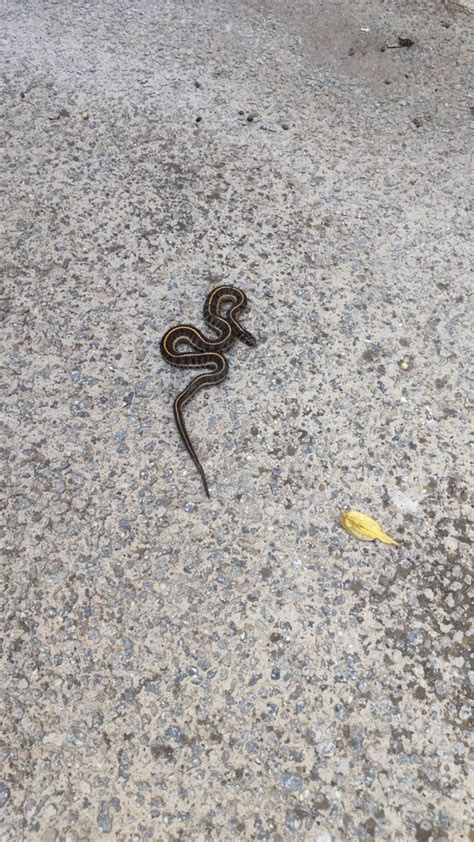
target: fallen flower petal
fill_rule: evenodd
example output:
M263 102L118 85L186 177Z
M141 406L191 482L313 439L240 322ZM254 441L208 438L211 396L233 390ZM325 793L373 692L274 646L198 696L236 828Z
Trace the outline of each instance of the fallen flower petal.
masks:
M369 541L378 540L384 543L399 547L399 543L382 531L378 523L369 516L354 510L349 510L341 513L339 521L340 525L350 534L360 540L365 540Z

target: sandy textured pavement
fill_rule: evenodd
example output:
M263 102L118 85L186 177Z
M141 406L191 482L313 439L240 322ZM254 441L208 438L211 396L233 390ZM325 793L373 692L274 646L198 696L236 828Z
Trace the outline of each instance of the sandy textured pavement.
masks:
M469 153L474 135L468 91L473 18L467 3L244 0L75 0L5 0L2 7L4 186L1 379L3 524L1 840L55 842L114 840L378 842L462 842L469 838L468 737L469 464L468 460L469 272ZM173 424L172 399L191 377L160 359L160 335L176 322L201 322L206 293L221 282L240 286L250 301L242 321L258 338L257 349L234 343L227 382L195 397L185 417L210 483L209 501ZM402 544L400 548L359 542L337 524L347 506L369 513ZM399 36L415 43L397 50Z

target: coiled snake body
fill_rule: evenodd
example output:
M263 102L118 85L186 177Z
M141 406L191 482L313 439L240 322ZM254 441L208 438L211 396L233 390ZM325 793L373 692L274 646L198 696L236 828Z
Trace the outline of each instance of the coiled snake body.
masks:
M225 378L228 372L228 363L223 354L235 340L239 339L252 348L256 345L256 339L240 325L237 317L247 304L247 299L243 290L230 286L220 286L213 290L206 299L204 310L204 319L218 334L217 339L210 339L204 336L199 329L192 325L181 324L170 328L161 339L160 348L164 359L176 366L186 368L202 368L210 370L197 375L176 398L173 405L175 421L182 440L200 474L206 495L210 497L207 481L202 467L187 432L181 411L191 398L202 388L219 383ZM184 344L191 347L191 351L179 350L179 346ZM224 314L221 307L225 303L230 303L229 309Z

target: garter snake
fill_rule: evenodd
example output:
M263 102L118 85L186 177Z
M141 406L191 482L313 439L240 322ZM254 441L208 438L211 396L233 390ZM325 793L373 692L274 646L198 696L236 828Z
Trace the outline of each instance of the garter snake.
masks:
M252 348L256 345L256 339L240 325L237 317L247 304L247 298L243 291L231 286L219 286L208 295L204 307L204 320L219 336L215 339L210 339L204 336L199 329L192 325L182 324L170 328L161 339L160 348L164 359L175 366L186 368L202 368L210 370L198 375L174 400L173 408L176 425L182 440L201 477L206 495L210 497L208 486L204 471L191 442L183 420L182 410L189 400L202 388L219 383L225 378L228 372L228 363L223 354L235 340L239 339ZM222 313L222 306L225 302L231 304L226 312ZM191 350L178 349L183 345L190 346Z

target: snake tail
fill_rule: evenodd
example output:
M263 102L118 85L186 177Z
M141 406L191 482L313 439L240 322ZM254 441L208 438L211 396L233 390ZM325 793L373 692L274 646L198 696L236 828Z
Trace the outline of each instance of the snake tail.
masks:
M200 475L204 490L210 500L210 494L206 477L202 466L197 455L185 426L182 411L183 407L189 398L186 392L181 393L175 400L173 405L175 421L182 440Z

